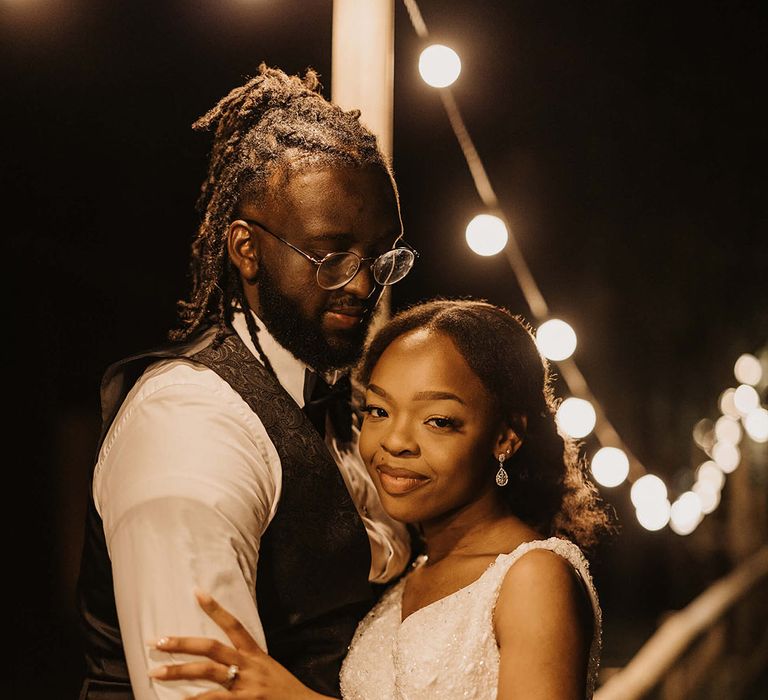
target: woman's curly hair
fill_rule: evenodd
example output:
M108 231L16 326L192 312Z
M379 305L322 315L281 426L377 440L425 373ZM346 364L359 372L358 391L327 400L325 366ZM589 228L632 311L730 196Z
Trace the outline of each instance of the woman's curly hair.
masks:
M359 367L358 378L363 387L368 383L375 365L388 346L399 337L417 329L425 329L448 336L494 400L498 411L514 427L522 439L522 445L505 465L509 475L509 483L503 490L512 512L544 536L564 536L588 551L598 543L600 536L613 530L613 514L601 500L587 473L586 466L574 441L559 434L554 417L556 406L548 363L539 354L529 324L504 309L480 300L436 299L415 305L398 313L380 329L370 343Z

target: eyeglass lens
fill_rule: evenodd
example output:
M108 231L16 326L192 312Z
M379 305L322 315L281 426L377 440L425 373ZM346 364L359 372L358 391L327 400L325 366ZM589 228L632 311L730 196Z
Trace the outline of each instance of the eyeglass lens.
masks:
M353 279L359 269L361 259L352 253L341 252L327 256L317 269L317 282L324 289L335 289L343 286ZM412 267L415 257L412 251L406 248L396 248L381 255L372 263L372 273L375 281L381 285L392 285L405 277Z

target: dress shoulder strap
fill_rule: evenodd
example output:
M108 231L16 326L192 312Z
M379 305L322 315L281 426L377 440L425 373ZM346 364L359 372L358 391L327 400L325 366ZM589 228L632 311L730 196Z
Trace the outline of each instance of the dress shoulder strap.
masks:
M494 608L503 581L507 573L514 563L527 553L536 549L546 549L552 551L568 561L578 574L591 605L593 614L593 635L590 651L586 698L591 698L595 688L602 646L602 614L597 593L589 569L589 563L579 547L571 541L557 537L551 537L543 540L536 540L522 543L511 552L499 556L489 572L493 580L493 606Z

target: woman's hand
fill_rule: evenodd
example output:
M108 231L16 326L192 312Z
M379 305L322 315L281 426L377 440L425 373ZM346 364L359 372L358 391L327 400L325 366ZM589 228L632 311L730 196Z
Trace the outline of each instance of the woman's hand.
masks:
M149 672L150 677L160 681L181 680L208 680L220 684L224 687L192 696L187 700L230 700L234 698L242 700L315 700L326 697L311 690L262 650L239 621L207 594L195 592L199 605L214 622L222 629L233 644L234 648L225 645L213 639L196 637L165 637L154 643L155 648L164 652L183 653L205 657L209 660L161 666Z

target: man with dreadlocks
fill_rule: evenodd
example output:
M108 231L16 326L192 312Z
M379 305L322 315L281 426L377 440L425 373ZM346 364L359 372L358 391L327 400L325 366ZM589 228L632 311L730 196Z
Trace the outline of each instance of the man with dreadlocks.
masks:
M338 670L357 623L375 602L375 591L402 571L409 557L407 532L384 513L357 451L346 371L359 358L380 292L409 273L416 254L403 240L397 193L390 167L356 111L345 112L321 97L316 74L309 70L302 79L262 65L254 78L225 97L193 126L216 131L209 167L198 204L202 221L192 247L192 293L180 306L181 327L171 334L172 344L110 366L102 384L103 431L93 479L79 585L79 601L85 636L87 671L81 700L179 698L217 686L211 683L155 684L147 675L159 660L146 643L169 629L202 637L220 634L193 597L194 586L211 592L240 618L259 644L311 689L338 697ZM236 684L238 669L232 666L226 687Z

